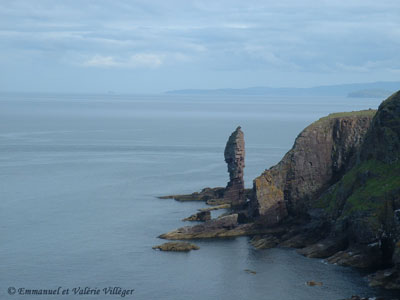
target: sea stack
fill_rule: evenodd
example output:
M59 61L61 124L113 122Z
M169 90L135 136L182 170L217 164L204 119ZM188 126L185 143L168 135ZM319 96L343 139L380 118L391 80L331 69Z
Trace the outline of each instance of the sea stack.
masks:
M230 180L227 185L224 194L224 202L230 203L234 207L239 207L246 201L243 176L243 172L245 165L245 149L244 134L241 130L240 125L231 135L228 140L225 148L224 155L226 164L227 163Z

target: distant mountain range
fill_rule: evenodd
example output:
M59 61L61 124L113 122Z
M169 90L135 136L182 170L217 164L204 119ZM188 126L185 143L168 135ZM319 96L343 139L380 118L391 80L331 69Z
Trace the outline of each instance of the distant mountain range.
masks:
M238 89L231 88L221 89L188 89L167 91L166 94L195 95L255 95L278 96L338 96L359 97L363 98L367 97L376 98L383 98L387 97L394 92L400 89L400 82L375 82L371 83L359 83L349 84L333 85L319 86L307 88L292 88L288 87L284 88L262 87L253 87Z

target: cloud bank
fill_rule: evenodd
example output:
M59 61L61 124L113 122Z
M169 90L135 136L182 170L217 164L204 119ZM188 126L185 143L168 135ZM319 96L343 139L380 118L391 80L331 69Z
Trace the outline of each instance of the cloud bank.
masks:
M148 92L179 88L202 88L241 87L259 85L282 86L306 86L331 83L384 80L396 80L400 69L400 20L398 16L400 2L389 0L378 1L363 0L333 1L315 0L297 1L293 0L273 1L198 1L194 0L148 1L108 0L86 1L15 0L0 2L0 61L4 67L0 74L3 84L0 89L19 88L30 90L35 83L38 88L56 75L65 79L76 80L74 87L78 90L93 90L100 81L107 82L112 89L122 90L127 76L136 81L142 80L141 89L123 90L127 92ZM38 73L39 77L29 77L29 73ZM54 88L65 89L61 84Z

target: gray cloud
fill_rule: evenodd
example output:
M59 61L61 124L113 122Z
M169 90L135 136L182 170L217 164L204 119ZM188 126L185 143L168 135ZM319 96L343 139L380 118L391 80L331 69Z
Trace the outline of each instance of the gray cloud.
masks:
M375 80L389 80L400 68L400 22L398 15L400 3L396 1L349 0L345 1L286 0L280 1L197 1L193 0L147 1L108 0L86 1L14 0L0 3L0 61L4 64L3 73L12 68L26 71L27 66L42 69L50 68L54 72L86 72L89 68L121 69L121 76L126 76L123 70L129 69L133 72L142 72L147 68L151 71L176 77L178 83L180 76L189 76L195 72L196 76L190 84L185 77L186 86L169 86L159 81L160 89L195 87L210 87L207 77L232 76L232 85L258 85L272 81L274 85L284 86L294 82L304 85L326 83L335 74L344 81ZM240 72L251 72L255 73L245 81L237 82ZM289 74L286 82L277 80L276 72ZM110 81L118 79L118 71ZM221 86L227 81L220 80ZM218 85L218 80L212 83Z

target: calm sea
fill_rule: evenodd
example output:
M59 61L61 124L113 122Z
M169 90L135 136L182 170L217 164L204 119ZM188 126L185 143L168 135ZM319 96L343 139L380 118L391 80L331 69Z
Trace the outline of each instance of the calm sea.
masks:
M247 237L196 242L202 249L188 253L165 253L152 250L152 246L164 242L156 237L160 234L185 225L181 220L205 205L201 203L179 203L173 200L160 200L156 196L193 192L207 186L224 186L228 178L223 152L228 136L239 124L243 127L246 143L246 185L250 187L254 177L277 162L292 145L297 134L310 123L332 112L377 108L380 99L323 98L206 97L160 95L146 96L27 94L0 94L0 299L120 299L119 295L104 295L103 288L118 287L135 290L127 299L221 299L316 299L335 300L354 295L375 295L379 291L370 289L362 275L355 270L326 264L320 260L304 258L291 249L253 250ZM69 295L46 296L18 294L23 289L53 289L68 290ZM73 296L73 288L100 289L100 295ZM309 287L304 283L309 280L322 281L323 287ZM245 268L257 271L256 275L245 273Z

